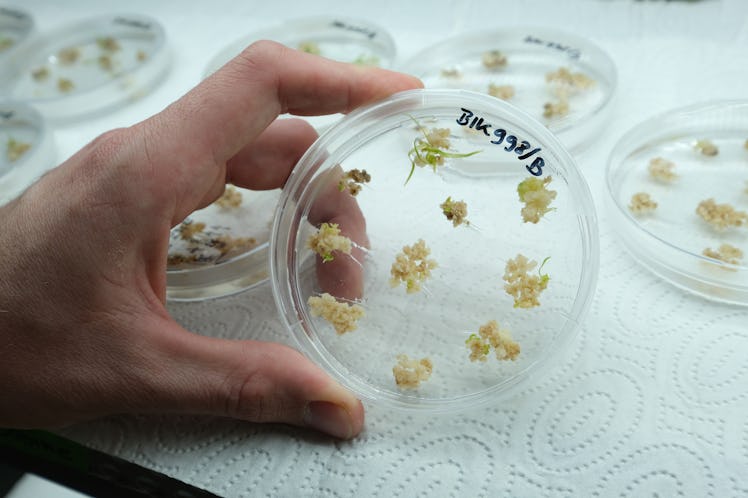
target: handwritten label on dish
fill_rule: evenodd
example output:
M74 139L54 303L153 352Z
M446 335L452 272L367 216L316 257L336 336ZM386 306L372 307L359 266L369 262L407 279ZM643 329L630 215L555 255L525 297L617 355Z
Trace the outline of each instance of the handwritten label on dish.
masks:
M139 20L129 19L121 17L114 18L114 24L118 24L136 28L147 30L151 30L151 23L145 22Z
M581 50L557 42L539 39L531 35L527 35L524 40L525 43L533 44L543 46L554 49L567 54L571 58L576 60L580 58L581 54Z
M362 34L371 40L376 37L377 33L376 31L364 27L352 25L338 20L332 22L333 27Z
M462 114L456 121L459 125L465 126L476 131L481 132L487 137L493 137L490 143L494 145L504 145L503 150L507 152L512 152L517 155L517 160L524 161L534 156L536 156L531 163L525 165L526 169L534 176L541 176L545 165L544 159L538 154L542 152L542 147L535 147L529 142L525 140L521 140L515 135L502 128L496 128L481 117L476 115L471 111L465 108L461 108Z

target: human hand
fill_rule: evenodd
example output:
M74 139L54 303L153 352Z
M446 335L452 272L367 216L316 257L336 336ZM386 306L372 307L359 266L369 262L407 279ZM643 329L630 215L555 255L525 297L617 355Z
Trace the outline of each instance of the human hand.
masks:
M293 51L272 42L258 42L161 113L133 126L105 133L31 187L27 192L0 210L0 351L3 359L0 369L0 427L52 427L109 414L129 412L182 412L221 415L257 422L279 422L315 428L341 438L355 437L363 426L363 408L359 401L298 352L278 344L249 341L226 341L184 331L168 314L164 306L166 265L170 229L193 211L218 199L227 182L255 190L282 186L297 160L317 137L312 127L300 120L274 120L281 113L308 115L343 112L398 91L421 86L411 77L377 69L352 66ZM361 241L363 226L349 225ZM324 216L336 217L335 208Z

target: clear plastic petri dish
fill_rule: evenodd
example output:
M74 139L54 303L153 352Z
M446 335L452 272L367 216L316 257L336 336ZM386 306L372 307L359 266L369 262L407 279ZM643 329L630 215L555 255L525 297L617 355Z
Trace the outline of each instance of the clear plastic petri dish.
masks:
M272 40L292 48L319 55L342 62L387 68L391 67L396 56L396 47L393 39L387 30L366 20L343 17L311 17L290 20L275 26L253 32L231 43L212 58L206 66L204 77L209 76L252 43L259 40ZM318 131L322 131L341 118L341 114L305 117Z
M207 65L204 72L204 77L209 76L252 43L263 39L276 41L292 48L319 55L338 61L364 65L370 65L388 68L393 64L396 53L395 44L390 34L383 28L365 20L340 17L312 17L289 20L275 26L253 32L238 39L231 43L214 56Z
M400 69L421 78L427 88L460 88L491 95L523 109L553 132L571 152L583 151L599 131L606 125L617 83L617 71L611 58L600 48L588 40L566 32L544 28L525 27L500 29L459 35L426 48L405 62Z
M622 137L610 154L606 175L608 195L608 211L613 225L627 248L638 261L668 282L709 299L748 306L748 101L723 101L700 104L671 111L652 118L636 126Z
M321 136L300 161L283 190L274 223L271 244L271 283L280 315L303 352L363 399L404 410L453 411L504 398L534 379L559 355L578 329L593 296L598 266L597 220L589 190L569 153L546 128L522 111L495 98L464 90L416 90L399 93L381 102L353 112Z
M97 17L72 23L34 38L0 61L0 92L14 99L29 102L50 120L61 121L86 117L138 99L146 95L165 73L169 64L164 30L156 20L142 15L124 14L120 15Z
M171 301L194 301L231 295L267 281L269 276L268 249L273 216L281 190L254 191L228 186L222 197L207 207L193 213L171 231L167 265L167 298Z
M0 99L0 205L7 203L22 192L46 171L55 165L55 152L53 137L42 116L32 107L22 102Z
M9 55L25 42L33 34L34 28L34 22L32 16L27 12L16 7L0 6L0 62Z

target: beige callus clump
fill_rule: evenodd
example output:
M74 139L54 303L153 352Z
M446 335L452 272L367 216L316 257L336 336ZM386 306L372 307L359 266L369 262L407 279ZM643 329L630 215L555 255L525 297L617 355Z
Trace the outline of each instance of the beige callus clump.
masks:
M353 196L357 196L362 189L362 184L370 182L371 178L370 174L365 170L353 169L344 173L338 183L338 190L342 192L346 190Z
M72 91L74 87L74 83L70 79L66 78L59 78L57 82L57 87L60 92L66 93Z
M544 105L543 116L548 119L566 116L570 111L569 98L578 93L594 86L595 82L592 78L580 72L575 73L565 67L561 67L557 70L546 74L545 79L550 88L552 94L556 97L555 101L546 102Z
M518 184L517 190L520 201L525 204L521 211L522 217L525 223L530 222L536 224L547 213L553 209L549 207L551 203L557 196L557 192L547 188L552 180L552 176L547 176L543 179L534 176L530 176Z
M13 138L8 138L6 146L6 156L9 162L14 162L21 158L31 147L31 143L19 141Z
M397 363L393 368L393 374L398 387L406 389L414 389L420 386L421 382L427 381L431 376L433 369L433 364L429 358L423 358L419 360L411 359L406 354L401 354L396 357Z
M136 52L136 60L139 62L143 62L147 60L148 56L148 55L145 51L141 49Z
M717 204L713 198L699 202L696 212L702 219L716 228L722 230L729 227L740 227L744 225L748 225L748 213L735 209L732 205L727 203L723 204Z
M49 79L50 73L49 69L44 66L31 70L31 75L33 80L37 82L43 82Z
M677 178L677 174L674 173L675 163L672 162L661 157L651 159L648 165L648 171L650 176L654 179L664 183L671 182Z
M420 291L422 282L431 276L431 271L438 266L436 261L429 258L430 254L430 250L426 245L424 239L419 239L416 243L411 246L403 246L403 252L397 254L391 268L391 273L390 286L395 287L401 283L405 283L407 293L414 293Z
M441 68L440 75L444 78L453 79L457 79L461 78L462 74L458 68L454 67L450 67L446 68Z
M593 79L583 73L579 72L574 73L569 69L565 67L561 67L556 71L547 73L545 79L550 86L552 91L557 97L565 99L581 91L591 88L596 83Z
M320 256L325 263L334 260L333 252L337 251L350 254L352 249L352 243L350 239L340 234L339 225L334 223L322 223L316 233L311 235L307 241L307 246Z
M467 153L457 153L449 151L451 143L450 139L451 131L447 128L425 128L416 122L416 126L418 130L422 135L414 140L414 144L408 153L408 157L411 163L411 169L406 179L405 184L409 182L415 170L416 166L421 167L430 166L435 173L438 167L444 164L446 158L464 158L476 154L481 151L475 151Z
M380 60L378 56L372 54L366 55L368 54L361 54L355 58L352 62L353 64L361 66L374 67L378 67L380 64Z
M206 224L188 219L181 223L176 230L177 236L187 243L185 250L168 254L167 265L172 268L188 265L211 263L217 263L224 259L246 252L257 246L257 240L252 237L236 237L226 234L218 234L206 230Z
M549 258L545 259L536 273L530 274L537 266L537 262L533 260L529 260L523 254L519 254L514 258L507 261L503 278L506 282L504 288L506 292L514 298L514 308L530 308L540 306L539 298L540 294L546 289L550 279L547 274L541 274L542 268Z
M0 52L3 52L11 48L15 43L13 39L8 37L0 37Z
M502 100L508 100L515 96L515 88L511 85L497 85L490 82L487 93L492 96L498 98Z
M465 342L466 345L470 353L469 358L472 363L477 361L486 362L488 354L490 353L490 346L486 340L475 334L471 334Z
M447 128L421 128L420 130L424 135L425 141L434 148L445 149L449 149L451 144L450 139L451 131ZM417 161L417 165L422 166L426 165L426 162L418 163Z
M545 102L543 109L543 116L548 119L556 117L561 117L566 116L569 112L569 101L565 98L560 98L559 100L552 102Z
M481 60L484 67L490 70L495 70L500 69L506 67L507 63L507 58L501 51L497 50L490 50L483 53Z
M696 141L694 149L699 152L703 155L711 157L718 155L719 151L717 146L709 140L703 139Z
M189 220L191 221L186 221L180 224L179 228L178 228L180 236L183 240L191 240L196 238L199 234L203 233L206 227L206 224L202 222L197 222Z
M81 52L78 47L68 47L60 50L57 54L57 59L60 64L66 66L71 65L75 63L79 60Z
M444 202L440 204L440 207L447 220L451 221L454 227L460 226L462 224L468 225L471 223L466 218L468 213L467 208L467 204L463 201L454 201L449 196Z
M629 204L629 208L633 213L638 215L652 213L658 206L657 202L653 200L649 194L645 192L638 192L633 195Z
M121 48L118 42L115 38L111 37L101 37L97 38L96 42L99 48L104 51L111 52L115 52L120 50Z
M315 55L321 55L321 51L319 46L316 42L310 41L306 41L299 43L298 47L297 47L299 51Z
M353 331L357 329L357 321L365 315L364 308L357 304L350 305L344 302L338 302L333 296L328 293L324 293L319 296L309 296L308 303L312 316L316 317L320 316L332 324L337 334L341 335Z
M242 205L242 193L238 189L231 185L227 185L223 193L214 203L215 204L222 209L227 210L237 208Z
M489 353L491 348L493 348L497 359L501 361L510 360L515 361L520 352L520 347L518 343L514 341L509 331L505 329L501 329L499 325L494 319L479 327L479 335L473 334L465 341L470 353L469 359L474 362L476 361L485 362Z
M705 249L702 253L704 256L730 264L735 265L739 265L743 257L743 251L738 248L724 242L716 251L710 248Z
M244 252L253 248L257 245L256 239L252 237L234 237L226 234L211 238L210 243L212 248L217 249L223 257Z
M105 54L97 57L97 62L99 66L103 71L110 72L114 71L114 63L112 58L109 54Z

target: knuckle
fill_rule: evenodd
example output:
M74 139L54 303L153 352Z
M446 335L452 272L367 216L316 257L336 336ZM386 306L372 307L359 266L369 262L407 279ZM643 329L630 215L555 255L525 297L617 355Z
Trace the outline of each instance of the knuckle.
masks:
M225 410L228 416L256 422L266 422L275 419L277 415L273 405L273 387L268 378L259 372L243 372L228 381L231 386L227 397Z
M112 158L117 157L127 140L126 134L126 130L122 128L118 128L103 133L94 139L87 148L89 152L89 161L94 164L109 164L112 160Z
M261 61L262 62L272 61L281 56L289 49L285 46L276 42L268 40L259 40L254 42L244 49L239 56L242 60L249 62Z

